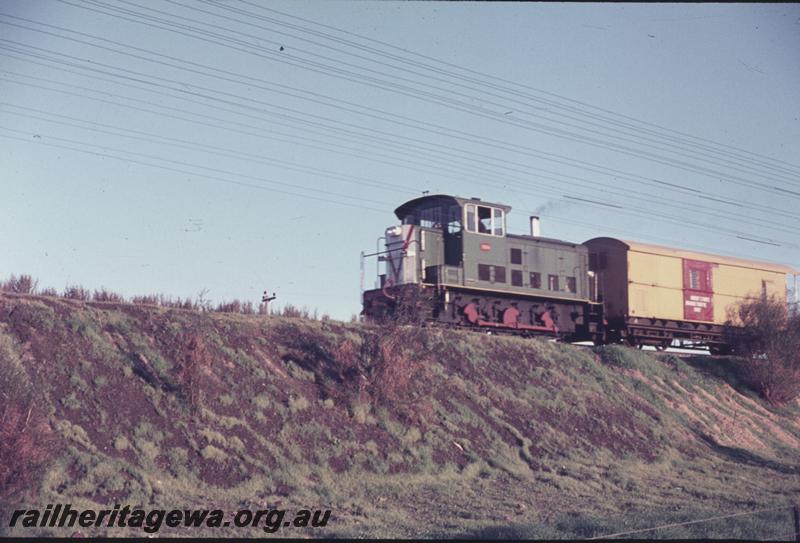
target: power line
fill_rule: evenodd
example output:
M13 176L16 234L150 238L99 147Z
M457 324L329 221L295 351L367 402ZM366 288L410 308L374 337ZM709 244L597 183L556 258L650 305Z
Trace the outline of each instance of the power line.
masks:
M507 124L512 124L520 126L529 125L528 128L534 128L537 126L539 131L544 131L550 135L555 135L558 137L565 137L568 139L572 139L566 136L567 132L551 127L544 127L543 125L535 125L530 123L518 122L515 120L511 120L504 117L500 116L495 112L474 106L466 102L458 102L460 105L459 109L463 111L465 107L467 111L477 114L479 110L483 110L484 115L483 116L499 122L503 122ZM230 31L230 29L206 22L193 19L147 7L125 0L117 0L126 4L135 6L145 10L168 15L180 19L205 25ZM138 12L109 6L95 0L87 0L95 5L100 5L109 9L131 14L141 17L145 17L151 20L154 19L165 24L170 24L170 22L163 19L164 18L146 16ZM329 60L353 67L386 76L387 74L366 68L362 66L354 65L351 63L346 63L336 59L334 59L320 55L314 55L324 59ZM251 26L258 26L252 24L252 23L215 14L217 16ZM448 92L448 96L459 95L470 97L457 91L438 88L438 89ZM595 144L603 146L612 149L613 145L610 146L604 142L589 137L590 140L595 142ZM733 179L739 180L739 184L748 183L748 181L737 177L727 176L732 178L728 182L734 182ZM245 36L263 40L263 37L259 37L248 34L245 34L241 32L237 32L237 35L243 35ZM386 89L395 91L401 86L391 82L392 88ZM211 13L204 10L201 10L195 6L193 6L189 9L206 13ZM714 173L706 169L702 169L705 170L705 175L717 175L719 172ZM587 139L585 138L587 137L573 134L572 142L575 137ZM781 191L787 190L779 187L770 187L776 190ZM407 81L412 81L407 79L395 76L395 79L399 79ZM276 52L267 50L272 57ZM434 95L427 93L422 93L426 96L431 97ZM359 76L359 74L354 74L351 72L344 72L352 75ZM374 84L380 80L370 79ZM697 170L688 169L691 171L695 171L699 173L704 173ZM301 50L299 51L309 54L313 54L306 51ZM625 148L634 153L637 152L629 148ZM264 47L256 47L256 48L264 50ZM420 82L414 81L412 82L416 84L420 84ZM652 158L652 154L646 153L646 154ZM279 42L272 42L277 46ZM498 107L502 107L502 105L494 104ZM687 164L683 163L686 170ZM230 40L230 38L222 36L226 39ZM254 45L250 43L250 47L254 47ZM436 89L437 87L426 85ZM281 55L284 57L292 55ZM201 30L195 28L194 30L199 31ZM450 101L455 102L454 100L450 99ZM557 133L552 132L554 129ZM665 162L661 161L663 163L670 165ZM328 68L333 69L329 65ZM406 91L410 88L406 87ZM411 89L413 93L415 89ZM550 133L546 131L550 129ZM638 155L634 154L634 156L642 156ZM674 159L666 159L674 161ZM487 112L489 116L485 115ZM790 190L789 193L794 192ZM386 81L382 82L386 84ZM800 193L796 194L800 195ZM66 0L59 0L64 1Z
M696 189L691 189L670 183L658 180L654 180L650 178L640 178L647 182L649 181L658 185L664 185L669 187L673 187L690 192L701 194L705 197L712 200L732 204L731 200L724 200L710 195L704 191L700 191ZM97 64L110 68L125 71L139 76L152 77L150 78L166 81L177 84L177 82L163 78L158 78L153 76L149 76L145 74L141 74L140 72L133 72L129 70L123 70L119 68L112 67L105 64L99 63L92 63ZM791 214L787 212L782 212L779 210L775 210L771 208L766 208L763 206L753 206L755 207L759 207L765 210L768 209L774 213L776 212L786 214L784 215L794 218L798 217L794 214ZM310 115L306 113L295 110L289 109L291 111L314 118L326 120L332 120L327 118L314 115ZM400 123L405 126L409 126L423 130L440 134L445 135L449 135L437 130L428 130L424 128L415 127L406 123ZM476 138L473 137L453 136L450 134L451 137L468 141L475 142ZM363 128L375 132L375 130L370 128L359 127L358 125L354 125L351 123L339 123L358 128ZM48 52L69 58L77 59L76 58L66 54L49 51ZM172 87L171 90L184 93L189 92L185 89ZM262 101L254 100L250 100L257 102L261 104L265 107L275 107L270 104L267 104ZM147 59L143 57L139 57L138 55L134 55L138 58L142 58L149 61L164 64L166 64L152 59ZM143 82L150 85L157 85L153 83L148 81L143 81L139 79L134 79L132 80ZM121 77L125 79L131 79L130 77L122 76L115 74L109 74L117 77ZM624 179L634 180L634 182L638 182L638 179L625 176ZM241 99L242 97L228 93L221 93ZM217 97L204 96L205 98L215 100L219 100ZM369 116L383 119L384 120L388 120L384 117L373 115L367 115ZM48 51L43 49L30 46L25 46L27 47L39 50ZM86 69L92 71L97 71L96 69L83 67L81 66L82 69ZM195 86L196 88L200 88L204 90L216 92L210 89ZM352 112L364 114L364 113L345 108L343 108ZM0 40L18 44L20 42L12 42L9 40ZM286 117L286 114L277 114L282 117ZM241 107L246 107L239 104L235 104ZM230 103L229 101L223 100L223 102ZM600 172L606 175L609 173L604 172ZM738 202L734 205L741 206ZM283 111L287 110L287 108L282 108ZM165 63L171 66L175 66L171 64ZM540 157L534 153L534 156ZM195 95L198 93L190 93ZM424 124L431 124L429 123L421 123ZM94 43L89 45L95 45ZM240 77L246 77L245 75ZM228 80L228 78L222 78ZM248 79L254 79L253 77ZM97 46L102 48L102 46Z
M0 106L6 106L48 115L54 117L86 123L94 127L103 127L117 130L117 132L93 128L84 127L74 123L70 123L33 115L7 111L7 113L24 117L43 120L50 122L97 132L120 136L141 141L152 142L156 139L161 139L163 144L189 149L202 150L216 155L242 159L262 164L276 164L283 168L297 171L308 172L329 179L336 179L344 182L407 194L419 194L419 191L403 189L396 186L363 178L357 178L339 173L321 169L304 167L291 162L233 150L150 133L77 118L27 107L0 102ZM133 133L139 136L133 136L119 133L120 131Z
M7 40L6 39L6 41L7 41ZM38 49L38 48L37 47L37 49ZM148 60L149 60L149 59L148 58Z
M728 229L720 229L717 225L717 227L701 223L688 223L691 224L695 224L701 227L701 228L726 231L724 232L729 233L735 233L740 238L743 233L736 231L732 231ZM669 215L660 214L664 219L670 222L675 222L675 223L684 225L687 224L687 221L677 221ZM635 210L630 210L629 213L639 214L641 213ZM649 219L652 213L646 215ZM752 241L758 241L757 239Z
M601 119L612 120L617 117L657 130L661 130L672 134L731 150L738 154L744 153L758 159L765 159L770 162L780 163L796 170L783 169L794 176L800 173L800 165L794 164L772 157L768 157L737 147L721 143L666 127L570 98L563 95L495 76L490 75L383 41L342 29L337 27L287 13L245 0L238 0L243 4L252 6L260 10L269 12L331 30L386 47L390 49L453 68L491 81L487 81L445 70L429 64L389 53L361 44L302 27L298 27L359 49L390 57L402 62L436 71L442 71L453 77L518 94L551 106L562 108L572 111L585 113ZM568 102L580 107L566 106L557 102L515 90L523 89ZM585 111L581 107L604 113L612 116L611 118Z
M277 61L328 75L333 73L335 77L413 97L492 120L528 129L535 129L530 126L507 118L498 118L468 103L455 104L454 100L417 91L405 89L395 83L379 80L289 55L276 55L274 51L237 39L217 34L194 27L166 21L162 18L149 16L121 8L111 7L92 1L93 4L124 13L131 13L142 19L155 20L163 24L188 28L196 33L214 36L231 42L244 44L248 49L243 49L176 30L111 13L73 4L65 0L58 0L66 4L145 25L165 30L238 50L261 57L253 53L252 49L259 49ZM750 180L682 162L626 148L628 154L653 161L658 163L715 178L722 177L721 181L800 198L800 192ZM621 147L612 145L597 139L571 135L562 130L539 128L538 131L575 141L593 144L602 148L619 151ZM177 15L169 14L174 17L195 22L199 21ZM210 26L218 26L200 21L198 22ZM152 11L163 12L149 8L143 8ZM295 62L287 60L291 56Z
M174 0L167 0L168 2L185 8L220 17L242 24L287 36L318 46L329 49L364 60L395 69L399 69L410 73L450 84L453 84L449 80L394 65L344 50L332 47L292 34L286 33L254 24L250 22L223 16L213 12L199 9L196 5L188 6ZM316 35L321 34L307 28L289 24L272 18L262 16L249 11L238 9L228 4L216 4L207 0L199 0L203 3L224 10L245 15L250 18L254 18L267 21L278 26L288 27L299 31ZM460 77L456 74L449 73L462 81L456 89L467 88L497 98L503 99L513 103L531 106L527 102L521 101L517 98L511 98L474 87L464 85L465 78ZM645 131L638 129L632 125L624 123L614 122L615 124L624 128L633 129L635 133L625 132L628 135L638 135L639 140L632 140L624 138L619 138L625 141L636 143L640 143L641 139L658 142L659 140L640 135L642 132L649 133L653 131ZM681 141L674 143L665 145L677 147L682 151L701 155L702 156L709 156L708 154L697 150L703 146L685 144L681 145ZM727 152L723 152L727 163L713 162L715 164L729 167L729 161L738 161L753 162L752 159L747 159L735 154ZM593 126L604 128L602 124L584 120L579 117L563 114L560 116ZM522 113L550 121L557 121L542 114L529 111L519 111L515 110L514 113ZM350 47L356 46L351 42L344 40L339 40L324 33L325 38L340 43L345 43ZM136 6L151 11L156 11L160 13L167 13L160 10L154 10L126 0L118 0L123 3ZM473 98L472 96L455 90L451 90L448 92L467 98ZM379 51L374 54L384 57L398 58L394 55L387 55ZM441 70L426 68L435 73L441 73ZM505 104L491 103L497 107L501 107ZM398 61L408 63L408 60L400 58ZM568 124L565 126L571 126L580 129L584 129L574 125ZM756 173L760 173L758 166L755 169ZM744 171L737 168L732 168L738 171ZM769 177L776 174L765 174ZM414 82L420 84L426 84L423 82ZM441 90L445 90L438 87L432 87ZM412 81L412 80L401 78L406 81ZM587 115L585 111L580 114ZM796 176L800 174L793 174Z
M721 515L690 521L671 523L653 527L622 532L593 537L588 539L593 540L613 538L617 538L624 535L629 535L654 531L666 528L677 527L691 525L713 521L744 516L751 516L759 513L776 511L788 509L786 506L769 508L753 511Z
M131 159L94 151L89 151L68 146L43 142L33 142L29 139L0 135L4 138L69 150L107 158L111 158L123 161L195 176L231 184L260 189L285 194L294 195L321 201L384 213L389 210L366 207L332 200L320 197L277 189L272 189L256 184L230 180L208 175L150 163L139 160ZM79 142L72 140L50 136L45 136L51 139L95 147L105 150L135 155L173 163L182 164L201 169L208 169L212 171L219 171L200 166L143 154ZM3 128L1 130L17 133L27 134L27 132ZM271 181L255 178L270 183L276 183ZM343 197L343 195L331 193L336 196ZM578 221L569 221L580 224Z
M581 201L589 203L589 201L584 198L576 197L567 197L575 201ZM611 206L615 207L619 209L626 209L619 205L615 204L600 204L607 206L605 207ZM548 192L557 194L562 197L561 193L557 191L550 191ZM786 230L779 228L779 229L790 233L794 233L794 230ZM664 216L668 219L674 222L674 218L670 216ZM104 102L113 104L114 102L103 100ZM686 221L678 221L678 224L682 224ZM542 192L541 188L536 190L540 193ZM98 123L90 123L88 124L101 125ZM605 191L608 193L614 193L614 191ZM729 218L731 217L721 216L719 217L725 218ZM133 131L140 134L142 133L138 131ZM65 117L61 115L57 115L60 117ZM742 222L748 222L746 219ZM631 212L635 212L635 210L631 210ZM120 127L113 127L118 129ZM31 109L29 108L22 108L25 109ZM176 140L179 141L185 141L183 140ZM160 135L155 137L161 137ZM532 194L537 194L535 193L529 193ZM711 215L714 216L713 212Z
M276 185L291 185L286 183L266 179L209 167L200 166L176 160L131 151L115 149L110 147L84 143L64 138L48 136L52 139L69 143L86 145L92 147L96 147L105 151L119 152L145 158L158 160L183 166L188 166L219 173L257 180ZM749 236L745 233L715 225L690 221L678 221L667 215L650 211L645 216L650 217L654 215L660 217L668 222L674 222L678 224L691 224L698 228L713 231L722 232L735 235L740 239L778 246L796 247L795 245L787 242L777 243L773 240L759 240ZM570 200L582 202L586 205L608 207L622 210L635 215L642 215L640 211L626 208L617 204L611 204L590 200L576 196L564 195L563 197ZM383 203L380 202L350 195L348 198L373 203ZM315 189L316 192L336 196L342 196L337 193ZM20 131L5 129L13 132L24 133Z
M205 166L201 166L176 160L131 151L93 144L52 136L45 136L51 139L63 142L97 148L107 152L90 151L59 144L54 144L17 137L3 136L8 138L31 143L70 150L124 161L201 177L217 181L307 198L384 213L385 210L366 206L336 201L317 196L301 193L269 188L262 185L246 182L235 181L210 175L157 165L139 160L108 154L112 152L126 154L204 170L259 181L268 184L300 188L322 194L370 203L382 204L382 202L349 195L345 195L315 188L309 189L294 184L267 179ZM21 134L37 135L41 138L43 134L33 134L23 131L0 127L0 130Z

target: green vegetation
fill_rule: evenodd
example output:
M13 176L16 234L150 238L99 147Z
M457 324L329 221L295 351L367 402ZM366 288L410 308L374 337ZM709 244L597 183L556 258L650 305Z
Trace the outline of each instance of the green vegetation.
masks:
M796 467L800 458L800 406L790 403L777 410L748 386L733 360L651 354L618 346L583 349L546 341L404 326L386 328L305 318L197 312L138 304L93 305L54 297L33 297L0 294L0 373L5 413L17 413L0 440L0 467L27 452L4 477L17 485L4 501L71 502L73 506L103 508L111 501L167 508L258 508L278 503L285 509L330 508L334 515L325 532L281 532L286 536L373 537L586 537L786 504L799 490ZM769 538L792 531L786 510L641 534L645 537ZM86 535L141 536L141 531L97 529ZM260 536L234 529L188 535L207 536ZM55 529L33 533L19 528L7 535L67 535ZM19 440L32 431L37 441Z

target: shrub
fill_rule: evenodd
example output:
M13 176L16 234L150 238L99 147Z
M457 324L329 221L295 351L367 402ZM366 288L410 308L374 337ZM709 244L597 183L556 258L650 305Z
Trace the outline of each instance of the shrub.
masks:
M0 290L22 294L34 294L35 292L38 281L34 280L30 275L23 274L18 277L11 275L9 279L0 283Z
M312 317L308 309L304 307L303 308L299 308L291 304L286 304L280 311L276 312L276 314L284 317L295 318L311 319Z
M391 406L401 418L413 423L426 419L430 413L430 404L421 397L420 385L430 378L429 361L424 353L416 352L414 346L421 344L417 329L397 327L388 329L378 342L376 352L369 356L375 362L370 369L369 391L375 405Z
M375 320L391 325L414 325L418 326L423 324L432 317L432 313L435 303L435 296L431 289L424 289L413 286L402 286L404 287L391 289L390 294L395 297L387 310L387 314Z
M92 299L96 302L113 302L120 303L125 301L122 295L109 291L101 286L101 290L95 290Z
M800 314L790 314L785 303L774 297L743 301L729 313L724 334L726 342L741 359L741 373L745 382L757 391L771 404L778 405L787 403L800 396Z
M230 302L220 302L216 307L215 311L219 312L228 313L240 313L242 308L242 303L238 300L234 300Z
M142 295L140 296L134 296L130 301L134 304L143 305L158 305L159 300L158 296L154 295Z
M158 297L158 305L169 308L189 310L194 310L199 309L197 305L192 299L188 297L184 300L179 297L175 299L161 294Z
M208 365L208 355L206 347L202 337L198 334L194 333L189 335L180 344L176 359L178 371L176 377L185 398L191 406L196 407L200 399L200 378L203 366Z
M73 285L71 286L67 286L64 291L63 297L69 299L87 301L91 299L91 295L90 291L81 286L77 285Z

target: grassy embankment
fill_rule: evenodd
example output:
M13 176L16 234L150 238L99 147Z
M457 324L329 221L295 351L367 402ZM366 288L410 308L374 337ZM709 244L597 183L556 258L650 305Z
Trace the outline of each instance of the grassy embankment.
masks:
M332 509L333 515L324 531L280 531L283 535L469 537L582 537L787 504L800 492L800 406L772 409L737 382L730 361L657 356L614 346L591 350L546 342L438 330L384 329L332 321L209 313L152 307L0 294L0 366L12 404L29 413L29 428L44 459L26 494L12 498L30 508L58 502L100 509L119 503L156 508ZM642 534L663 537L770 537L792 531L788 510ZM261 536L259 529L180 531L185 535ZM144 535L139 530L82 530L85 535ZM16 529L6 535L69 534L56 530Z

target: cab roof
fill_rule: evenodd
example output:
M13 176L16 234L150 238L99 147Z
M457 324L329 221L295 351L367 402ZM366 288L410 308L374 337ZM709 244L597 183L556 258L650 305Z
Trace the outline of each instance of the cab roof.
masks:
M434 195L427 195L410 200L399 206L395 211L395 215L401 220L416 208L423 207L423 204L437 204L458 205L461 207L468 203L498 208L503 209L506 214L511 210L511 206L501 204L486 202L478 198L465 198L456 196L440 194Z

